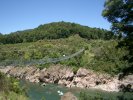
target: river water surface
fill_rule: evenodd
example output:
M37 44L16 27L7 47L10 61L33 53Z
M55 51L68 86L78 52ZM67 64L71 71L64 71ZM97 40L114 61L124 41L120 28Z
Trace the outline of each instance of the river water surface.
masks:
M27 95L29 96L30 100L60 100L61 96L58 92L60 91L60 92L64 93L68 92L72 92L75 96L79 97L81 90L83 93L83 91L87 92L88 95L92 97L95 96L99 95L103 97L104 99L105 100L133 100L133 93L129 93L115 92L107 92L99 90L89 89L87 89L83 90L85 89L76 88L72 88L70 89L63 86L58 85L54 84L48 84L45 86L41 86L40 84L36 83L32 83L22 80L20 81L21 85L21 86L25 86L27 90Z

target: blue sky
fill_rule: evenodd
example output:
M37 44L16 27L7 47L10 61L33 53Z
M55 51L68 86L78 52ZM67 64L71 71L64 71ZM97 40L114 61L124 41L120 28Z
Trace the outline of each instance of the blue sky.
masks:
M14 32L20 30L31 29L36 27L42 24L53 22L63 21L79 23L79 24L84 25L91 27L95 27L107 29L110 29L110 23L105 19L101 16L102 11L103 9L103 5L105 1L106 0L0 0L0 32L4 34L11 33L9 32Z

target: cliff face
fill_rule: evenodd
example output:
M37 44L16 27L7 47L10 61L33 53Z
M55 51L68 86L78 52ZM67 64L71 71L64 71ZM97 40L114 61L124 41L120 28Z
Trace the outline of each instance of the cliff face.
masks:
M45 85L47 83L53 83L63 85L70 88L73 87L88 88L92 88L99 89L107 91L119 91L125 88L129 90L132 90L133 86L133 75L129 75L127 76L122 80L118 80L118 76L114 77L112 77L106 74L100 74L96 73L91 70L90 70L83 68L78 69L77 73L74 73L72 69L68 67L63 67L59 65L55 65L57 66L52 66L46 69L47 68L45 68L41 70L35 67L28 66L26 67L15 67L9 66L2 68L0 68L0 71L10 76L16 77L16 78L29 80L31 82L36 82L36 83L40 82L44 83L41 85Z

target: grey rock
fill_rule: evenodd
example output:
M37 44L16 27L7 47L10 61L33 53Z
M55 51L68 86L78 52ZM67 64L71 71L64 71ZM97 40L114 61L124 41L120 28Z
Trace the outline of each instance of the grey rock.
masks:
M78 100L76 96L75 96L70 92L65 93L62 97L61 95L61 100Z

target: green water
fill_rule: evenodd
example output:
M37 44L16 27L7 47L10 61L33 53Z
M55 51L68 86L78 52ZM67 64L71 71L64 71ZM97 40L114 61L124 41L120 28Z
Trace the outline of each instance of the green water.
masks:
M21 85L26 87L27 93L30 99L33 100L43 100L41 99L45 98L45 100L60 100L61 97L57 91L63 91L61 92L65 93L69 91L75 94L76 95L80 92L75 90L77 89L69 89L63 86L52 84L48 84L45 86L41 86L40 84L27 82L28 81L22 81L21 79Z
M22 81L21 79L21 86L25 86L27 89L27 93L30 99L33 100L60 100L61 97L57 91L62 91L64 93L68 92L72 92L75 96L79 97L80 93L81 92L85 92L87 96L87 98L98 97L96 96L101 97L104 98L101 100L133 100L133 93L129 93L115 92L107 92L99 90L86 89L84 90L85 89L74 88L70 89L63 86L52 84L48 84L45 86L41 86L40 84L32 83L26 81ZM89 100L93 100L91 99L86 99ZM98 98L97 100L99 100Z

